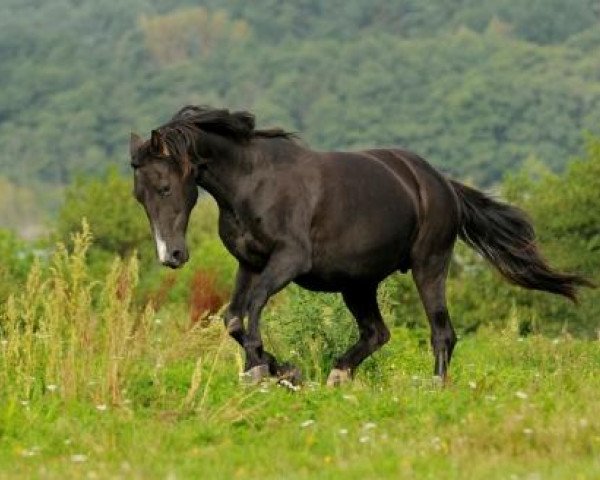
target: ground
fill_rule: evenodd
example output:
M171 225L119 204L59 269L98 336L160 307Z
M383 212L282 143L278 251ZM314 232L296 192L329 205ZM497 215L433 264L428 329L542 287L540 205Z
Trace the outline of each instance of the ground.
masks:
M0 407L0 478L182 478L285 478L522 479L600 479L600 380L596 372L600 361L599 343L563 337L553 339L540 336L519 337L515 332L487 330L460 339L453 359L451 383L443 389L430 375L432 358L424 333L395 327L391 341L376 359L367 363L351 385L331 389L324 386L326 372L306 381L298 392L269 382L254 387L241 385L238 379L241 356L231 341L221 334L220 324L179 334L180 343L164 348L154 365L133 364L127 372L129 380L119 402L101 405L84 399L65 399L49 384L41 400L9 400Z

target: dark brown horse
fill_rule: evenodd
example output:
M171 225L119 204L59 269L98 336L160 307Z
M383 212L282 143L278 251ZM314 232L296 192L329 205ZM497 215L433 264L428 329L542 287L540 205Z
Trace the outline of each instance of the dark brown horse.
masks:
M451 254L458 236L490 262L510 281L521 286L576 298L576 286L590 284L579 276L557 272L547 265L538 252L532 227L523 212L514 207L497 201L472 188L447 179L416 154L399 149L376 149L352 153L312 151L295 141L294 136L281 130L257 130L251 113L186 106L167 123L153 131L147 142L132 134L130 146L136 197L147 211L160 261L171 268L181 267L188 259L185 237L189 215L196 202L198 185L215 198L219 208L219 234L226 248L240 262L234 292L224 320L229 333L246 351L246 370L255 381L265 375L293 375L294 368L280 365L263 347L259 324L261 312L270 297L292 282L314 291L340 292L358 324L360 338L336 363L326 383L333 385L349 380L360 363L389 340L390 334L381 317L376 298L378 284L395 271L411 271L431 327L431 340L435 361L434 374L445 378L456 339L446 305L445 285Z

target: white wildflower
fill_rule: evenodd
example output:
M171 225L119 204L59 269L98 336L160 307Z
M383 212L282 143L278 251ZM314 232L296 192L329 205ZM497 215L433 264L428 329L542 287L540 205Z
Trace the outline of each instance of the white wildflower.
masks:
M339 434L342 435L346 435L348 434L348 430L345 428L343 428L339 430Z
M87 461L87 455L83 454L72 454L70 458L71 462L76 463L83 463Z
M46 387L48 391L53 392L57 390L58 388L58 386L54 384L50 384L46 386Z
M30 449L23 450L20 454L24 457L31 457L36 456L39 452L41 447L35 446Z
M309 427L315 423L315 421L311 419L305 420L307 421L302 422L300 426L303 428Z
M477 385L475 381L469 381L468 384L471 389L475 390L477 387Z
M517 391L515 394L515 396L523 400L527 399L528 397L527 393L526 393L522 391Z
M99 404L95 406L98 411L106 411L107 409L107 405L105 404Z
M278 386L285 387L293 391L297 391L301 390L299 385L295 385L290 381L286 379L282 379L278 382Z

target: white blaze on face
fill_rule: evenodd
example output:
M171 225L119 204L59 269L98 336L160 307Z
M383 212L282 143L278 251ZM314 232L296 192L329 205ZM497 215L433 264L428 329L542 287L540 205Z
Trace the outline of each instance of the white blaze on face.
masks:
M158 257L161 262L165 262L167 259L167 248L166 243L163 239L157 227L155 225L154 229L154 233Z

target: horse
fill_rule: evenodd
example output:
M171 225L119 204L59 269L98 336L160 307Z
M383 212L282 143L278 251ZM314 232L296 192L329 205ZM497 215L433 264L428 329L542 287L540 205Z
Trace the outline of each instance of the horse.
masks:
M493 265L509 281L521 287L549 292L576 301L577 287L593 285L580 275L559 272L547 264L539 252L531 222L523 211L443 175L419 155L403 149L375 149L352 152L322 152L309 149L295 134L279 129L257 129L253 113L189 105L178 111L168 122L153 130L148 141L133 133L129 141L134 180L134 194L148 215L159 261L167 267L180 268L189 258L185 237L190 214L198 198L198 186L214 198L219 208L218 230L221 241L238 263L234 289L223 319L229 335L245 350L245 371L255 383L268 376L298 380L298 371L293 365L281 364L263 346L260 330L260 315L269 298L292 282L314 292L340 292L359 329L359 340L336 360L326 382L331 387L351 380L361 362L390 340L390 332L384 322L377 301L378 284L394 272L411 272L430 326L435 375L445 381L457 338L448 311L444 288L454 244L458 237Z

